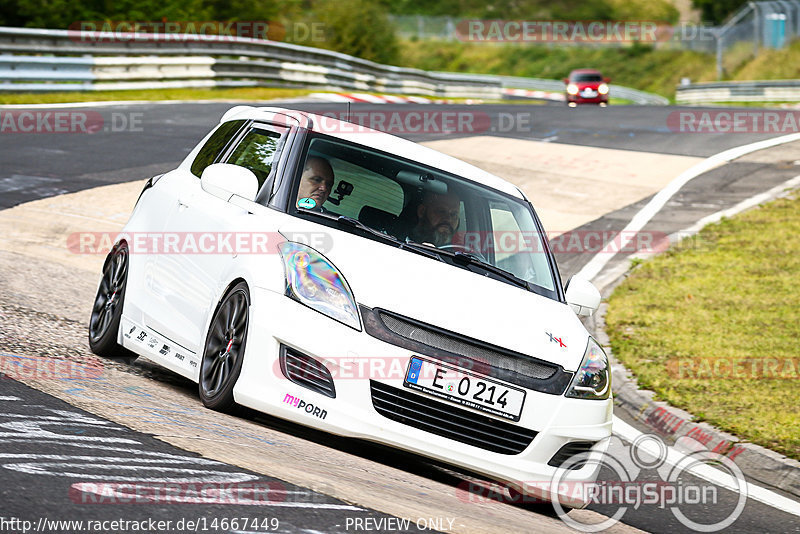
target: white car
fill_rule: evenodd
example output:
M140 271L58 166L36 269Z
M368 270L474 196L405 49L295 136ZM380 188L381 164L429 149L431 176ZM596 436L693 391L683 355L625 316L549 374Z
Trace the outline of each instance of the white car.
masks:
M608 359L577 317L594 312L601 296L588 281L572 278L565 293L540 221L527 198L514 185L458 160L406 140L322 116L281 109L240 106L229 110L215 129L172 171L149 180L107 259L90 320L90 346L95 353L108 357L142 355L198 383L200 397L207 407L224 411L240 405L336 434L375 441L481 473L521 493L581 508L585 502L573 485L549 485L555 475L579 485L596 480L596 464L568 460L578 453L603 454L611 431L612 402Z

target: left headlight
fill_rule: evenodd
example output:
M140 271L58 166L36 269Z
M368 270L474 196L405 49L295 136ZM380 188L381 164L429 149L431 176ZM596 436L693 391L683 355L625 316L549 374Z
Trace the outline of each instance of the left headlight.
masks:
M598 93L601 94L605 95L606 94L609 92L609 87L607 84L603 83L599 85L598 89Z
M289 241L282 243L279 247L284 267L286 280L286 295L302 304L357 330L362 331L356 303L353 294L344 278L330 261L317 251L305 245Z
M611 390L611 379L608 358L604 351L594 339L590 337L587 346L581 365L574 377L565 396L575 398L600 400L609 398Z

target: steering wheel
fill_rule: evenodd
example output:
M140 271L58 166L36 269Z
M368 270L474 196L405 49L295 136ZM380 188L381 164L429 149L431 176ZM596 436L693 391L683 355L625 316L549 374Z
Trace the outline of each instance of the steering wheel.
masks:
M472 250L463 245L459 244L440 245L438 248L444 250L450 250L463 252L474 256L480 260L480 261L488 263L487 258L480 252L476 250Z

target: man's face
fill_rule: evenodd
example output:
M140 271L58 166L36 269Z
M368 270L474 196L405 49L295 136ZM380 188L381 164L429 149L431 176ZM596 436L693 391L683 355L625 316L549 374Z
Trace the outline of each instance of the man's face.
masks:
M331 192L334 181L333 173L329 165L323 160L319 158L310 158L307 162L300 181L297 199L311 198L315 201L317 206L321 206L327 199Z
M459 224L460 200L456 195L449 194L447 195L433 195L418 208L418 215L423 234L433 239L433 244L439 246L451 244L453 236Z

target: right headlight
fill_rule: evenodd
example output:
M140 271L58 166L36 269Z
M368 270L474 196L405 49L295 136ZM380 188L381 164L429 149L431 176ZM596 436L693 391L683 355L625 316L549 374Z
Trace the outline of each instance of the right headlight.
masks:
M568 94L573 95L577 94L579 91L579 89L577 85L572 83L567 86L566 90Z
M287 241L279 246L285 270L287 296L331 318L360 331L361 327L357 306L352 292L343 276L330 261L317 251L305 245Z
M581 365L575 375L566 394L567 397L585 399L601 400L609 398L611 391L611 377L608 358L604 351L594 339L590 337L587 346Z

